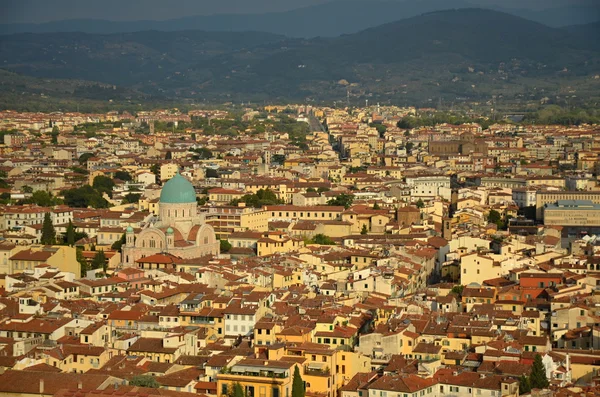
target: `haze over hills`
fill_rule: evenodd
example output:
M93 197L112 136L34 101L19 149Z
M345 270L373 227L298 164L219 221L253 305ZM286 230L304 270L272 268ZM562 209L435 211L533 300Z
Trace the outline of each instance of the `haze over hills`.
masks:
M600 71L600 50L581 38L593 26L567 29L556 29L500 12L478 9L463 9L430 13L335 38L294 39L267 33L205 32L200 31L162 32L153 31L105 35L79 33L21 34L0 37L0 63L5 70L39 78L64 78L88 80L117 85L125 97L139 95L156 98L181 98L225 100L344 100L348 94L355 100L373 99L423 103L439 98L450 101L489 99L493 95L513 101L538 100L545 97L563 96L568 93L579 98L587 98L600 92L600 79L593 79ZM118 94L108 91L109 99Z
M56 32L79 32L108 34L149 30L172 31L193 30L216 31L262 31L294 37L333 37L343 34L355 33L368 28L438 10L478 7L477 0L432 0L410 1L384 0L335 0L327 3L304 7L289 11L258 14L227 14L191 16L167 20L114 21L97 19L81 19L63 20L38 24L0 24L0 34ZM487 8L497 10L556 27L600 21L600 6L586 5L566 7L562 6L540 10L526 9L528 3L524 2L522 8L503 7L491 4Z

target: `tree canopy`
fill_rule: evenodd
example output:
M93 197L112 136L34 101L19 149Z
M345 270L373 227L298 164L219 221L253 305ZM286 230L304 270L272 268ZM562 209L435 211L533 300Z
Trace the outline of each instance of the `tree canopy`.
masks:
M128 194L124 196L123 203L123 204L132 203L136 203L140 201L141 195L140 193L128 193Z
M89 207L98 208L108 208L109 204L107 200L103 198L101 193L89 185L84 185L83 187L68 190L64 192L64 203L69 206L79 208L85 208Z
M124 181L131 181L132 179L132 177L128 172L124 171L117 171L114 176L115 179L118 179Z
M330 199L327 203L327 205L332 206L342 206L346 208L347 210L352 204L354 199L354 195L352 194L342 193L340 194L334 198Z
M112 196L112 190L115 185L114 181L109 177L103 175L99 175L94 178L92 187L93 186L98 192L103 193L107 193L111 198Z
M160 388L160 385L153 376L149 375L137 375L133 377L129 380L129 385L134 386L152 388Z
M322 245L335 245L335 242L328 236L324 234L317 234L311 239L311 243Z
M102 268L105 272L107 268L107 260L104 251L100 250L99 252L98 250L91 262L91 268L94 269L98 269Z
M231 243L228 242L228 240L220 240L220 251L223 253L225 253L229 251L232 247Z
M112 244L111 249L121 252L122 248L122 247L126 242L126 235L127 234L123 233L120 238L120 239L116 241Z
M32 193L32 196L22 201L23 204L35 204L39 206L48 207L52 207L61 203L61 200L52 196L52 194L45 191L39 190Z
M87 166L87 163L90 158L94 157L94 154L92 153L84 153L79 157L78 161L80 164L81 165Z
M260 208L265 205L270 205L283 204L283 201L279 199L273 191L269 189L259 189L256 194L247 194L243 196L239 199L235 199L230 202L231 205L237 205L241 202L245 203L247 207Z

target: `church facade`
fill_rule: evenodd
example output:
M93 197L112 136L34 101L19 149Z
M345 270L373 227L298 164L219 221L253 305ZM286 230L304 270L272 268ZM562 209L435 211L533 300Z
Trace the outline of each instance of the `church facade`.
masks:
M165 184L160 195L158 219L156 218L136 235L132 227L128 227L126 233L126 242L123 248L122 261L124 266L134 266L138 260L159 253L168 253L184 259L197 258L208 255L218 255L220 251L220 243L216 238L213 227L205 223L205 214L198 214L195 190L190 182L178 173Z

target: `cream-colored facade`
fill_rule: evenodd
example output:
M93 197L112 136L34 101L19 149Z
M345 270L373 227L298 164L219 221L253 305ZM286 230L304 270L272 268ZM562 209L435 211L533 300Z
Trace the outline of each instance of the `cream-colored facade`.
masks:
M547 204L543 210L544 220L544 225L571 226L600 226L600 204L595 204L588 200L561 200L554 204Z

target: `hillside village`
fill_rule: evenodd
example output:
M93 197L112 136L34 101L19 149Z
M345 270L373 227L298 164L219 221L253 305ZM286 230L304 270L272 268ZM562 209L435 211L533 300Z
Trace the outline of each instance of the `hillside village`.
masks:
M478 118L468 122L415 126L406 123L435 111L382 105L349 109L289 105L221 110L168 110L97 114L0 112L0 287L0 396L112 396L299 397L296 382L301 377L301 397L420 397L597 396L600 364L600 169L600 127L528 124Z

